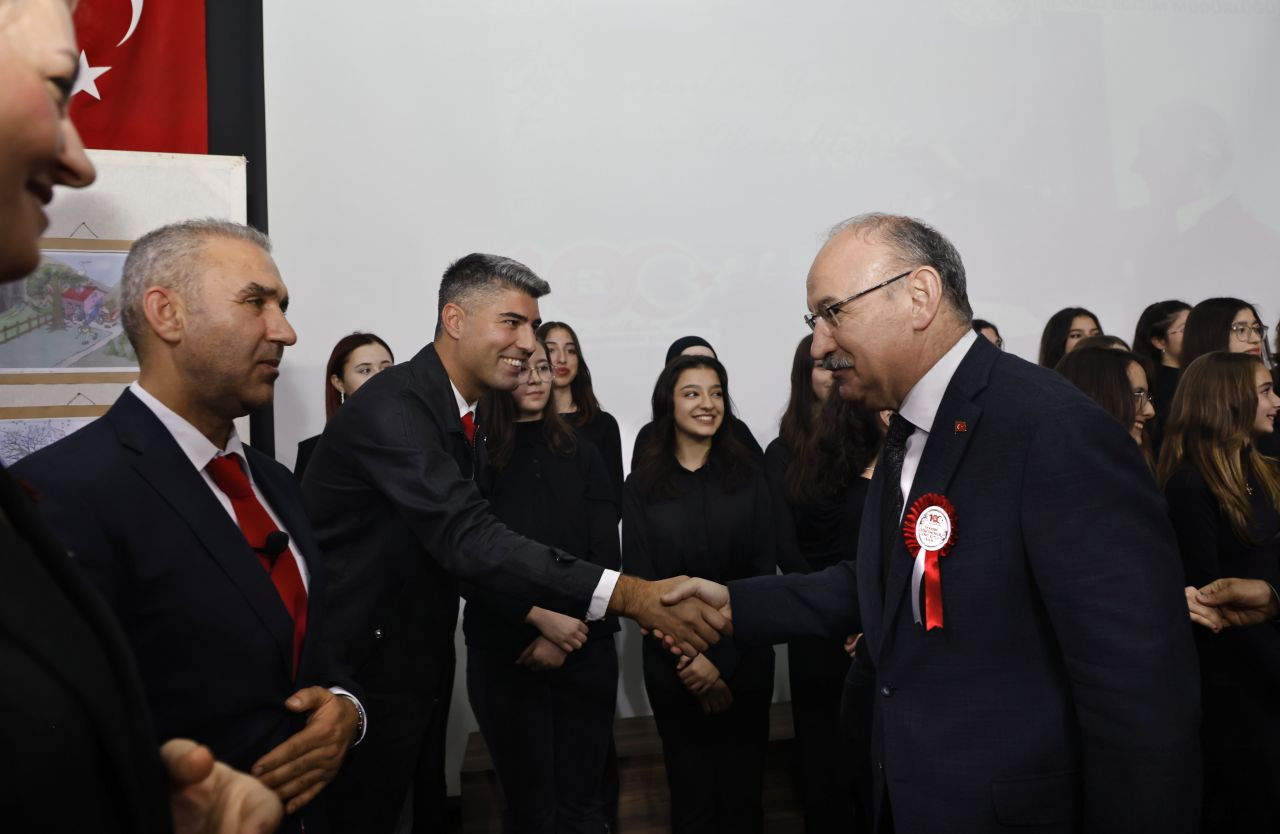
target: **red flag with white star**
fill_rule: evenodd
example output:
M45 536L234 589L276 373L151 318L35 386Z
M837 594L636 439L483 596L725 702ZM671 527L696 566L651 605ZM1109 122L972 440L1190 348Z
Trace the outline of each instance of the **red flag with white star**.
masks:
M206 154L208 150L208 100L206 66L206 13L204 0L80 0L74 15L81 55L78 81L70 104L72 117L87 147L102 149Z

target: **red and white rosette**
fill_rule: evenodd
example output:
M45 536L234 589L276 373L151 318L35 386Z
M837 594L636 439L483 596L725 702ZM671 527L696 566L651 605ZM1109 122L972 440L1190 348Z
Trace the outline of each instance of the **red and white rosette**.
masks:
M903 533L908 551L914 559L911 587L912 605L914 622L919 625L922 621L920 609L920 588L923 580L925 606L926 630L943 627L944 619L939 560L949 553L955 541L955 508L945 496L934 492L918 497L904 517Z

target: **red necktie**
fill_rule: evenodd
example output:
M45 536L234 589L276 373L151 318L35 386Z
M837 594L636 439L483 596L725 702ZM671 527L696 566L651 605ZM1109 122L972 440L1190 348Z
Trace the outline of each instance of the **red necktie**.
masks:
M474 437L476 428L472 411L469 411L460 418L467 439L470 444L474 445Z
M295 557L288 547L273 559L262 552L268 535L277 531L277 527L255 493L237 455L232 454L215 457L206 468L216 485L230 498L237 521L249 545L257 551L260 563L269 574L279 595L294 623L293 658L293 670L296 675L306 628L307 608L307 594Z

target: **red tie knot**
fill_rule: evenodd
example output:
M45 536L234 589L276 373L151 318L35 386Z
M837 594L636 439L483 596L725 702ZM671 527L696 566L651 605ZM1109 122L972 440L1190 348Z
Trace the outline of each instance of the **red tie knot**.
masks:
M247 498L253 496L252 487L247 475L241 465L238 455L231 454L227 455L219 455L209 462L206 468L217 487L233 500Z
M473 412L469 411L461 417L461 423L469 443L474 443L474 437L476 428L473 415Z

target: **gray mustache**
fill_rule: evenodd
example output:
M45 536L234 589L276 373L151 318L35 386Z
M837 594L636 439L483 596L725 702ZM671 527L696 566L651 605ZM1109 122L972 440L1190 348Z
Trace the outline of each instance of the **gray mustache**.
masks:
M846 358L838 357L834 354L829 354L822 360L822 366L824 370L831 371L835 371L852 368L854 364Z

